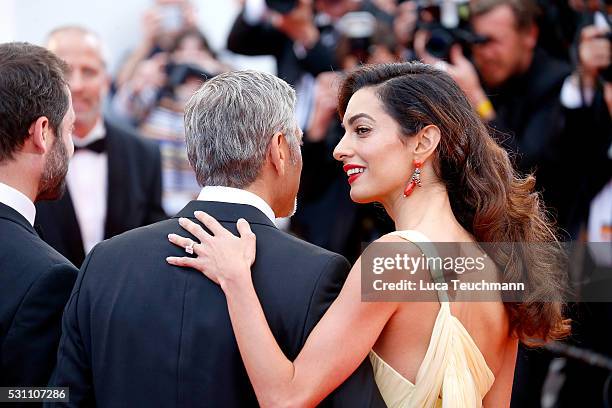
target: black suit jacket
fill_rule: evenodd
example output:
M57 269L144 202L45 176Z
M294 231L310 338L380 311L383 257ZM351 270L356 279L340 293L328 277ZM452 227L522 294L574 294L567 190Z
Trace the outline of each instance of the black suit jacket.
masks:
M192 201L174 218L125 233L97 245L86 259L64 316L63 331L53 385L70 387L71 406L128 407L257 407L257 402L239 353L230 321L225 297L221 289L198 271L170 266L165 261L166 256L183 256L185 252L169 243L166 236L170 233L186 233L178 226L177 216L193 218L194 210L206 211L236 233L235 223L241 216L249 221L257 239L257 257L252 273L254 284L273 334L288 358L295 359L310 332L340 291L350 266L344 258L295 238L277 229L262 212L248 205ZM364 362L355 373L324 402L323 406L348 407L384 406L374 380L369 360Z
M0 386L46 386L56 362L56 353L60 337L61 316L77 276L77 269L67 260L39 238L35 230L23 216L13 209L0 202Z
M108 163L108 183L107 208L104 237L108 238L126 231L167 218L161 206L161 162L159 149L157 145L138 136L127 129L119 127L109 122L105 122ZM43 239L77 266L81 265L85 257L80 228L76 216L70 191L67 191L60 200L37 203L37 224L41 225Z

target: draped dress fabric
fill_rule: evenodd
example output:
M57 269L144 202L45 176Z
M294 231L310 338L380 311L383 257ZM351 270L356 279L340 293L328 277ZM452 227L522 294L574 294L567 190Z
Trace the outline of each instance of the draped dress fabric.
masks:
M372 350L369 355L374 371L376 383L387 406L391 408L417 408L441 407L445 408L474 407L481 407L483 398L493 384L495 377L477 346L461 322L451 314L448 296L445 291L438 291L440 306L426 354L417 373L415 384L410 382L390 366L377 354ZM391 233L417 245L427 257L436 257L437 253L427 237L416 231L398 231ZM442 270L433 269L430 272L435 282L443 282Z

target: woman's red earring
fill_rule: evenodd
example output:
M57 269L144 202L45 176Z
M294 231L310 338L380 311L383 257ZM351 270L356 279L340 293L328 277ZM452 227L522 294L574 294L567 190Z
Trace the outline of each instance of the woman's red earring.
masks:
M415 169L411 178L409 182L404 191L404 197L408 197L414 190L416 186L422 187L421 186L421 182L420 175L421 171L420 169L422 166L423 162L421 161L416 160L414 161Z

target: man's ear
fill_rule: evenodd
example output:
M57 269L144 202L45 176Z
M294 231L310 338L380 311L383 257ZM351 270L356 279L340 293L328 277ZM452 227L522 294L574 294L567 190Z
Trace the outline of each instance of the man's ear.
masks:
M270 142L270 146L268 152L270 162L273 167L278 175L283 175L285 171L286 158L286 154L283 150L283 144L287 144L285 138L283 134L277 131L272 137Z
M50 147L52 143L52 133L49 122L48 117L42 116L30 125L28 132L28 140L30 140L30 148L32 152L39 154L45 154Z
M416 143L414 149L414 159L422 162L426 161L435 151L440 141L441 134L439 128L434 125L426 125L421 131L417 133L416 138Z

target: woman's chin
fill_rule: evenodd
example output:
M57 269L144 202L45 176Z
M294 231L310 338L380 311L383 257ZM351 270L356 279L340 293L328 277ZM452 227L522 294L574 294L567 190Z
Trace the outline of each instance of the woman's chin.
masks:
M350 191L350 197L353 202L360 204L365 204L370 203L374 201L374 197L370 194L367 194L362 191L361 192L359 188L352 187Z

